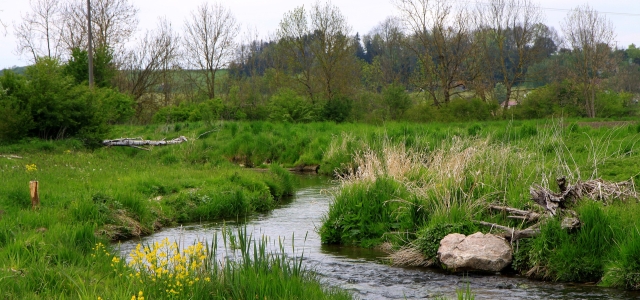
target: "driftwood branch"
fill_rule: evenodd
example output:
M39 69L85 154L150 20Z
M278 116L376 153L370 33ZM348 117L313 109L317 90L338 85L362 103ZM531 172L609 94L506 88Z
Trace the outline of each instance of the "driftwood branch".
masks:
M583 198L589 198L597 201L601 201L606 204L616 199L624 201L629 198L633 198L638 199L638 197L633 180L615 183L599 179L584 181L578 181L575 185L570 185L564 176L556 180L560 192L554 192L539 185L535 184L530 188L531 200L545 209L546 213L542 214L537 212L496 205L489 205L489 209L506 212L510 214L507 218L518 219L528 222L530 221L538 223L525 229L521 230L493 223L478 221L475 223L503 231L503 235L507 240L514 241L519 239L532 237L540 233L538 227L546 216L555 216L561 213L564 217L561 224L562 229L573 230L580 227L581 223L576 212L566 208L569 203L573 203Z
M15 155L0 155L0 157L6 158L9 159L22 159L22 157Z
M508 218L519 219L523 220L527 222L534 222L539 220L541 216L541 214L532 211L524 210L503 206L494 205L490 205L489 208L494 210L503 211L507 212L511 214Z
M218 129L212 129L214 130L210 130L203 133L199 135L196 139L199 139L204 136L209 134L210 133L215 132L220 130Z
M532 226L525 229L520 230L497 224L481 221L476 221L476 223L485 226L504 231L503 232L502 236L506 239L512 242L516 241L523 238L529 238L537 235L541 232L538 227L540 223L537 223Z
M557 182L560 192L556 193L539 185L535 184L530 188L531 199L546 210L552 215L556 215L558 209L565 208L568 202L574 202L583 198L588 198L608 204L616 198L623 201L632 198L638 199L638 197L633 180L631 179L627 181L619 182L609 182L602 179L594 179L586 181L579 181L573 185L569 185L565 177L557 178Z
M105 146L124 146L131 147L144 150L150 150L149 148L145 148L141 146L158 146L178 144L182 143L187 141L187 137L181 136L171 140L162 140L158 141L152 140L145 140L141 138L125 138L110 140L105 140L101 143Z

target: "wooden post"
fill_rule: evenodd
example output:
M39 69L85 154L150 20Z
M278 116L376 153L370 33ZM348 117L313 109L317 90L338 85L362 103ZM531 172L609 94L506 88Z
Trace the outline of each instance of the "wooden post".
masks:
M32 206L32 209L36 209L39 205L39 200L38 185L38 181L30 181L29 183Z

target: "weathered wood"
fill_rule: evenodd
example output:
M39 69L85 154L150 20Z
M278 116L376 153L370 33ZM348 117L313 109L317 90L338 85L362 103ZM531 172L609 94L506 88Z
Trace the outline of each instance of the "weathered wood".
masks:
M22 157L15 155L0 155L0 157L6 158L9 159L22 159Z
M171 140L162 140L158 141L154 140L145 140L141 138L125 138L110 140L105 140L101 143L105 146L124 146L131 147L143 150L150 150L140 146L159 146L179 144L188 141L186 137L181 136Z
M196 140L199 139L204 136L208 135L210 133L215 132L220 130L218 129L212 129L214 130L210 130L203 133L199 135L196 139Z
M514 208L503 206L494 205L490 205L489 208L495 210L504 211L509 213L513 215L512 216L508 216L508 218L519 219L529 222L529 221L533 222L538 220L541 216L541 214L532 211L522 210Z
M29 182L31 201L32 205L32 209L36 209L39 205L40 204L38 186L38 181L31 181Z
M478 224L489 227L497 229L504 231L502 235L503 237L511 242L516 241L520 239L533 237L539 234L540 230L538 229L539 223L525 229L521 230L504 226L498 224L481 221L474 221Z
M530 189L531 199L536 203L544 208L552 215L556 215L558 210L566 207L568 202L574 202L583 198L589 198L594 200L601 201L605 204L615 199L624 200L631 198L638 199L638 197L633 180L631 179L627 181L619 182L610 182L600 179L595 179L584 181L578 181L573 185L569 185L565 177L559 177L556 181L560 190L559 194L535 184Z
M556 215L556 211L561 207L561 203L565 201L561 195L554 193L549 190L542 187L536 184L534 184L530 189L531 200L532 200L536 203L542 207L552 215Z

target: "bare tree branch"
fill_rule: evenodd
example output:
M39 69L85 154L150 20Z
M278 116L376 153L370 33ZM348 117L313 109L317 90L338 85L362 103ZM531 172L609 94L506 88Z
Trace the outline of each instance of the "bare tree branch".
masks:
M29 55L34 63L40 57L56 58L60 56L61 50L60 41L62 37L61 35L60 24L62 8L58 0L30 0L31 12L22 16L22 21L14 25L14 33L17 39L16 51L18 55Z
M238 22L229 9L218 3L211 4L203 3L196 10L191 12L191 17L185 21L185 33L183 41L186 57L186 61L189 68L194 68L202 72L193 77L197 80L201 74L204 78L204 90L208 98L213 99L216 95L215 87L216 83L216 76L219 70L225 67L229 64L235 53L236 47L236 38L240 31L240 27ZM202 87L199 83L197 87Z
M137 15L139 10L130 3L129 0L91 0L93 40L96 48L104 47L112 49L118 54L133 35L137 29L138 23ZM87 15L86 4L86 0L68 0L62 11L63 17L63 21L61 25L62 31L63 43L67 49L79 48L80 49L86 49L88 35L86 25Z
M156 98L155 94L158 88L163 89L164 105L169 105L171 94L171 72L178 67L177 63L179 40L179 36L174 32L170 23L165 19L160 19L156 30L151 31L147 31L144 36L139 39L136 46L132 49L126 52L120 63L120 71L116 83L122 91L125 91L133 97L137 104L136 111L138 119L145 109L159 104Z
M585 84L584 95L587 101L586 106L587 115L592 118L596 116L595 97L596 90L599 84L599 74L603 72L610 67L609 57L612 49L615 36L613 24L603 15L599 13L588 5L584 5L576 8L569 13L562 24L562 29L568 42L572 49L574 58L576 59L575 73L580 83Z

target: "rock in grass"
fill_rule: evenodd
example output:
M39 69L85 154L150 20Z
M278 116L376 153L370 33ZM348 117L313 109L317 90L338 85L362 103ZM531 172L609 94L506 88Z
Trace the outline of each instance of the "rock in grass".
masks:
M512 249L505 239L491 234L484 234L478 232L468 236L456 233L450 234L444 237L441 241L437 254L439 259L448 269L457 270L476 270L497 272L500 271L510 264L512 260Z

